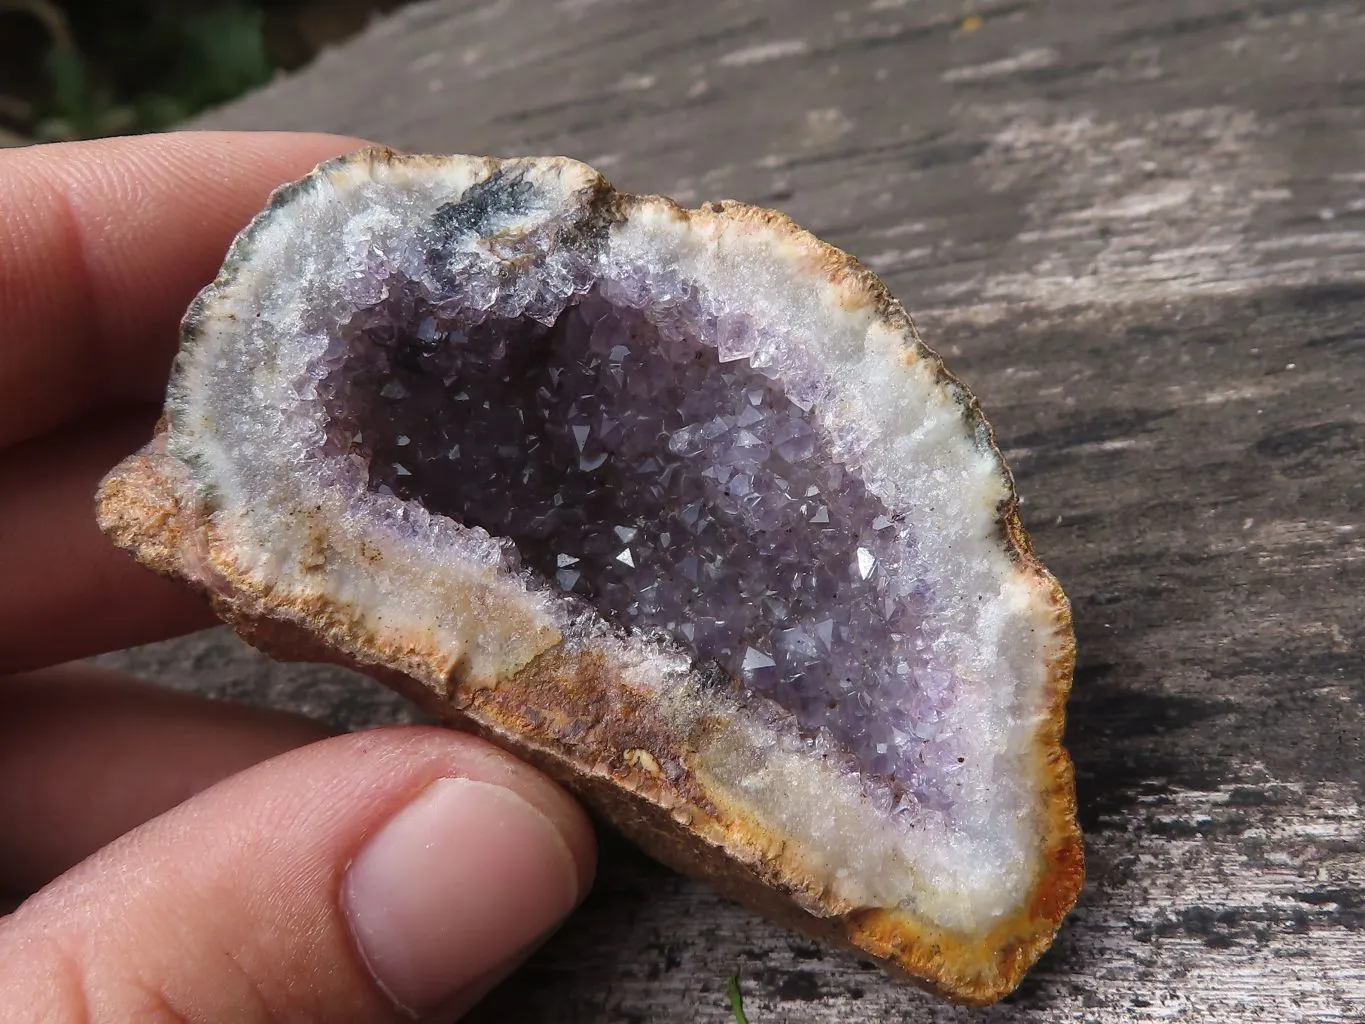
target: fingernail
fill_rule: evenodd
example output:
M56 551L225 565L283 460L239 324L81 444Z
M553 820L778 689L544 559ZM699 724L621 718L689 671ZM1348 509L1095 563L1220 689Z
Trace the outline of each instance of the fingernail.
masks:
M561 921L578 902L578 872L570 847L549 818L515 792L494 784L468 779L448 778L433 782L363 847L347 871L341 898L357 947L378 984L403 1008L415 1014L442 1005L471 983L497 969Z

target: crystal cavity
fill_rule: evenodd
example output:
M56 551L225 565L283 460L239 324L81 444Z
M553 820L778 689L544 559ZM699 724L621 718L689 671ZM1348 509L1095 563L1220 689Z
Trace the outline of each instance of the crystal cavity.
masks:
M688 284L580 271L576 280L545 281L525 273L499 288L478 274L417 274L396 258L375 300L335 312L325 357L308 374L327 415L326 453L360 457L368 467L369 486L509 541L516 561L539 581L587 604L619 628L666 638L749 693L769 699L793 714L810 742L832 741L853 756L858 771L892 781L899 806L950 807L961 748L944 722L955 694L951 672L935 662L930 588L910 571L915 535L867 489L854 466L842 464L810 411L814 381L803 381L801 402L791 393L802 368L786 368L759 324L747 315L706 316ZM761 373L751 363L765 352Z

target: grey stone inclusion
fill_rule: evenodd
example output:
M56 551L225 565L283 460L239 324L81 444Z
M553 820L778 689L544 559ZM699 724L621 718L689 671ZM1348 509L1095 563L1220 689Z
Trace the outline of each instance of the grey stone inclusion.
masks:
M960 750L945 720L954 690L952 673L930 664L934 637L925 622L934 596L907 573L912 531L866 489L854 468L839 463L804 401L795 400L774 369L749 365L761 328L743 315L707 316L701 286L583 266L555 287L524 271L503 280L451 271L408 275L394 268L413 261L374 252L357 308L338 314L326 362L312 376L328 414L328 448L364 459L371 489L421 503L427 510L511 541L511 559L627 631L663 634L752 694L770 699L794 715L811 743L827 752L843 747L865 774L891 780L891 806L948 808Z

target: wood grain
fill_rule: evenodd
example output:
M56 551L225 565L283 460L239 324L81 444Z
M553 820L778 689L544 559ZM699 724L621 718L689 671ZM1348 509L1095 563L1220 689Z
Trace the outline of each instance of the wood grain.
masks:
M874 267L917 315L925 337L981 397L1019 481L1026 525L1074 601L1080 656L1068 738L1076 759L1091 878L1055 947L1007 1005L969 1014L892 983L864 963L811 946L609 840L597 892L578 917L477 1015L479 1021L636 1022L729 1021L724 982L740 968L751 1020L840 1024L877 1021L1344 1021L1365 1019L1365 761L1365 599L1365 4L1340 2L1121 0L976 3L982 27L964 32L964 6L944 0L677 2L492 0L413 6L307 70L204 120L215 127L329 129L429 152L564 153L593 162L625 190L666 192L688 203L728 196L777 207ZM405 714L390 697L329 670L273 666L217 633L118 657L160 678L194 676L199 689L318 709L349 725Z

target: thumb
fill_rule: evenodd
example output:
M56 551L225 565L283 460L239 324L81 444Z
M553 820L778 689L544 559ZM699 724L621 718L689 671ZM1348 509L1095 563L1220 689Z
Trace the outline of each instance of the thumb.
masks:
M0 922L0 1019L63 1021L314 1021L453 1020L522 959L570 912L590 882L595 857L591 829L578 805L539 773L479 739L436 728L395 728L333 738L285 754L233 776L126 835L49 885Z

